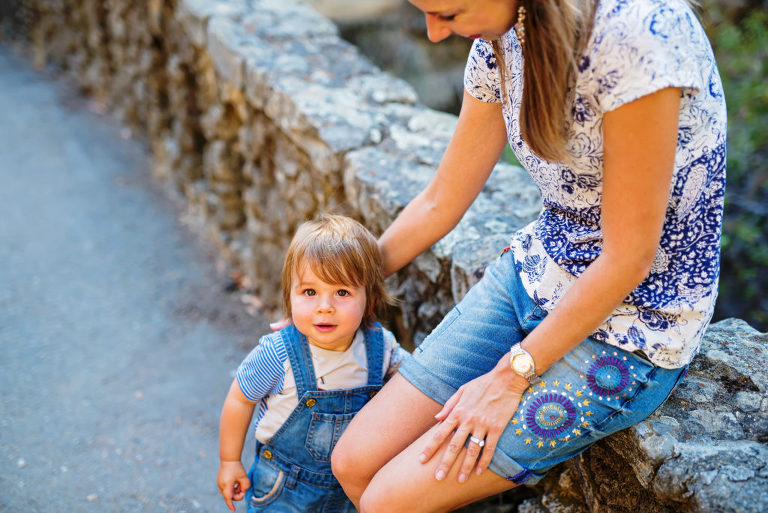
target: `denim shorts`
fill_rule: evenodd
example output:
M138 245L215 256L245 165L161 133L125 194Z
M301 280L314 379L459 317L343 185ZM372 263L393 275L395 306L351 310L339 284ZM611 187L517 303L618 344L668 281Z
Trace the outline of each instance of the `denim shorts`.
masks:
M496 473L518 484L536 482L552 467L578 454L605 436L636 424L654 412L670 394L686 373L687 367L668 369L655 366L645 356L587 338L546 371L538 384L531 386L523 395L519 408L503 432L489 468ZM515 343L519 342L541 322L546 314L527 294L516 271L511 252L506 252L487 268L484 276L416 349L413 357L401 367L400 372L409 382L437 402L444 404L461 385L491 370Z

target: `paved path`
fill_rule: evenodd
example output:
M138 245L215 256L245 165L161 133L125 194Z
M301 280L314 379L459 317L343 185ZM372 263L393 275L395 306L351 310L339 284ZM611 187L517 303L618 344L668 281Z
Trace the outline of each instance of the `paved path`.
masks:
M216 490L218 412L233 371L253 340L267 329L265 320L246 316L237 296L222 292L226 277L216 272L214 255L179 222L179 212L151 181L143 144L123 137L117 124L92 112L70 87L30 68L28 63L0 44L0 512L166 512L227 511Z

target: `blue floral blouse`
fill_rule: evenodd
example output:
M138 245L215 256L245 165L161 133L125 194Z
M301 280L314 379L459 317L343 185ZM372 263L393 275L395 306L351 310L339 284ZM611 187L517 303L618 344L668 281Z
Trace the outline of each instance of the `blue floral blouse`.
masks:
M602 115L650 93L672 86L681 88L679 127L674 172L660 246L649 275L592 335L596 338L629 351L641 350L658 366L675 369L688 363L696 353L713 312L719 274L719 253L725 179L726 112L722 86L709 42L695 15L682 0L600 0L590 41L580 60L568 130L568 150L571 162L567 164L544 161L533 154L520 134L519 113L522 92L523 54L513 29L503 36L502 49L507 68L505 84L508 102L502 105L510 144L520 162L538 184L543 200L543 210L538 219L515 234L510 241L517 269L530 296L545 310L550 311L578 277L602 251L601 208L603 161ZM465 72L464 87L474 97L485 102L501 102L496 60L490 42L477 40L472 47Z

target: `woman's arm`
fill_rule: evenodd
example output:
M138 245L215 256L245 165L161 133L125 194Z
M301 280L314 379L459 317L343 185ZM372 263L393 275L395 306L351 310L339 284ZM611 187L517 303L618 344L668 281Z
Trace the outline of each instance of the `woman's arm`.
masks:
M220 465L217 477L217 482L220 493L224 498L229 509L235 511L233 500L242 500L245 492L251 485L241 461L243 447L248 428L250 424L255 404L244 396L235 378L226 397L222 410L220 421L219 446Z
M603 124L604 146L604 175L602 205L603 248L601 254L575 282L553 310L520 344L533 355L537 372L541 374L596 329L647 275L653 262L660 240L672 178L677 138L680 92L678 88L668 88L646 96L605 114ZM517 408L521 394L528 385L524 378L512 374L506 354L493 370L462 387L437 416L443 422L435 437L423 450L423 459L428 460L450 435L455 430L436 475L447 473L468 434L486 435L486 446L477 465L477 473L487 468L499 437ZM474 466L478 453L476 444L471 444L460 474L468 475Z
M501 104L480 102L465 91L457 126L436 173L426 188L412 200L379 239L379 246L385 275L390 275L408 263L454 228L481 190L498 160L507 142L507 137L501 110Z
M537 370L544 371L573 347L592 333L648 274L658 249L669 198L677 140L680 93L679 88L668 88L636 100L604 115L603 125L604 145L604 172L601 216L602 220L603 246L600 256L590 265L536 330L530 334L522 344L534 356Z

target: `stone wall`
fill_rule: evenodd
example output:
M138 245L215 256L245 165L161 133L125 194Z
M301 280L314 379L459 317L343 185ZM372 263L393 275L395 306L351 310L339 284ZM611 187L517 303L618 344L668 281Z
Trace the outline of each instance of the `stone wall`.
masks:
M197 225L212 234L229 261L247 275L255 293L273 310L279 302L279 277L283 254L296 225L324 210L353 215L379 234L432 176L457 119L422 106L407 83L379 71L352 46L339 38L336 26L297 0L19 0L28 44L38 64L51 63L83 88L101 108L117 116L151 145L156 176L186 199ZM714 325L690 375L671 401L645 422L595 446L579 458L562 466L536 488L536 499L526 489L503 495L501 509L535 512L626 511L758 511L768 510L768 383L761 375L768 366L768 338L736 320ZM417 343L482 274L482 268L504 248L509 234L538 215L538 191L524 172L513 166L499 165L476 203L454 231L393 278L389 284L402 303L389 322L402 338ZM498 508L489 501L475 510Z
M298 1L188 0L176 2L115 0L87 0L80 2L29 0L40 21L31 29L37 56L60 67L101 104L147 137L154 153L156 175L183 193L198 218L203 219L233 263L245 271L269 309L278 306L281 258L297 225L322 210L353 214L378 234L432 176L457 119L417 104L414 90L401 80L380 72L352 46L339 38L336 26ZM537 189L519 168L501 164L472 212L457 230L392 280L391 288L403 301L397 319L400 334L419 341L477 278L483 266L503 248L506 235L535 217L539 209ZM508 200L494 204L497 194Z

